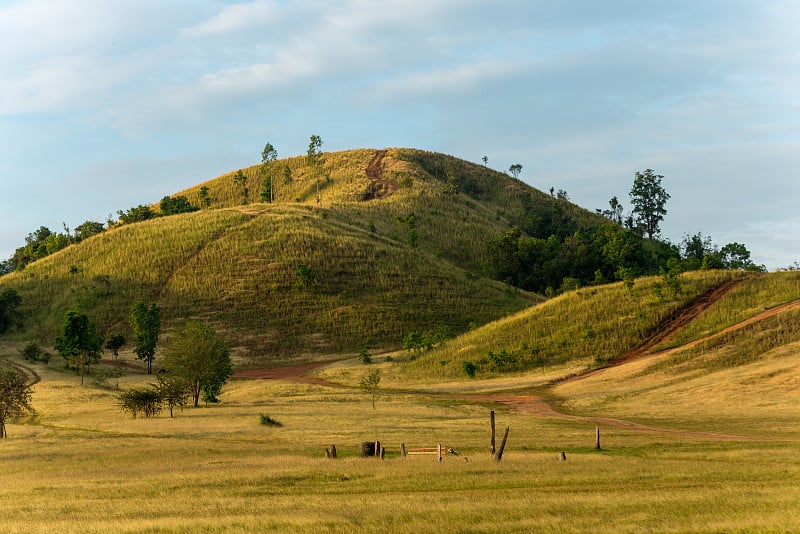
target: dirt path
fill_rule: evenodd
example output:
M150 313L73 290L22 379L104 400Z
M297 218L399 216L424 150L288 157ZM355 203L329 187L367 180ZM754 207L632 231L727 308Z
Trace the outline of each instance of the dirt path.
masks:
M729 281L707 292L700 296L687 306L677 311L671 316L663 320L656 328L656 332L642 344L612 360L607 366L587 374L601 371L606 368L621 365L648 355L653 348L681 329L689 324L742 283L738 281ZM583 374L572 378L579 379L587 375Z
M233 374L233 378L256 379L270 379L322 385L335 388L341 388L346 387L339 384L327 381L313 376L309 376L312 372L333 362L314 362L294 366L254 369L238 371Z
M366 174L371 183L365 196L365 200L385 198L395 192L398 188L398 184L393 181L383 179L383 173L382 162L388 151L385 149L377 151L368 165L366 169Z

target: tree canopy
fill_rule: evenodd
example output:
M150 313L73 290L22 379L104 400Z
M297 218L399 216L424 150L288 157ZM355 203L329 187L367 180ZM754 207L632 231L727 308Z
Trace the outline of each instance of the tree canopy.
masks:
M17 309L23 301L17 291L12 288L8 288L0 292L0 334L3 334L20 321Z
M651 240L660 234L660 224L667 213L665 206L670 196L661 185L662 175L658 175L651 169L647 169L643 172L636 172L634 182L630 193L630 197L633 208L633 213L636 223L641 226Z
M200 210L199 208L190 204L190 203L186 197L182 195L179 195L174 197L166 196L162 198L159 205L162 215L171 215L191 212Z
M95 324L84 314L74 310L66 312L62 326L62 334L56 338L55 348L67 362L69 366L75 368L76 372L80 374L82 384L84 376L89 370L90 364L98 362L103 342L103 338L95 334Z
M26 384L24 377L15 369L9 366L0 367L0 439L4 439L7 437L6 428L7 421L22 414L26 410L31 410L30 402L32 398L32 387Z
M133 330L135 347L133 351L137 354L137 358L146 362L147 366L148 374L152 373L152 366L160 333L161 326L160 317L160 309L156 303L146 303L141 301L134 304L131 310L130 322Z
M224 340L217 336L211 327L197 320L190 320L177 328L164 351L163 368L172 375L183 379L188 383L193 405L198 406L201 392L205 392L207 401L216 401L216 396L232 373L232 364L229 351Z

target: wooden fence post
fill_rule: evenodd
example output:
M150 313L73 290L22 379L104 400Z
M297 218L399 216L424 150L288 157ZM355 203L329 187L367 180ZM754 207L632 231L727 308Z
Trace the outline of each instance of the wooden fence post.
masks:
M438 444L437 447L438 461L441 462L442 462L442 448L441 444Z
M510 427L507 427L505 431L504 436L501 442L500 448L498 450L495 456L495 461L500 461L502 458L503 453L506 445L507 439L509 433Z
M494 410L491 410L490 413L491 436L491 452L494 456L495 452L495 439L496 435L495 428L495 414Z
M401 443L401 458L406 458L407 454L405 444L403 443Z
M380 450L381 446L380 441L376 441L375 444L374 456L380 456Z
M325 448L325 455L326 459L331 459L331 454L329 449L327 448Z
M596 449L599 450L601 449L600 432L599 425L597 425L596 428Z
M337 459L337 452L336 447L335 445L331 445L331 449L330 456L332 459Z

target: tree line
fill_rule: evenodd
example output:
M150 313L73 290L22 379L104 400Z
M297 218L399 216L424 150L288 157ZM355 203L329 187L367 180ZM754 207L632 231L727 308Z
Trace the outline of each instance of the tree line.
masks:
M730 243L720 248L701 234L686 236L679 246L659 239L660 225L667 213L666 203L670 197L662 185L663 176L649 169L636 173L630 195L632 210L625 216L623 207L615 195L609 202L610 210L597 210L608 222L581 227L564 213L561 196L552 198L548 209L535 208L531 196L525 193L521 199L525 215L519 224L486 243L488 258L487 271L490 276L525 290L552 295L578 287L634 278L638 276L706 268L766 270L751 261L749 251L741 243Z

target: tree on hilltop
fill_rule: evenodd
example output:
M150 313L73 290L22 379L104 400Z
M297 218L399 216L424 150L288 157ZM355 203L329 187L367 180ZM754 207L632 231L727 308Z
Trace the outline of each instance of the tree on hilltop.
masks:
M160 202L160 209L163 215L171 215L199 211L198 207L191 205L187 198L182 195L173 197L168 196L164 196Z
M247 186L247 178L244 174L240 168L235 174L233 180L236 185L241 188L242 195L243 199L243 204L247 205L249 201L249 189Z
M513 164L509 167L509 171L516 180L519 176L523 167L521 164L515 163L517 164Z
M307 153L307 164L311 167L315 177L317 205L321 203L321 199L319 185L319 178L322 152L321 149L323 142L320 136L316 135L311 135Z
M273 162L277 160L278 155L276 150L271 143L267 143L262 152L262 172L264 176L263 187L261 195L262 201L269 202L273 202L275 197L274 192L275 180L272 172Z
M658 175L651 169L647 169L642 173L636 171L634 182L630 194L633 214L637 223L647 234L651 241L660 234L659 224L667 213L665 205L670 196L661 185L662 175Z

